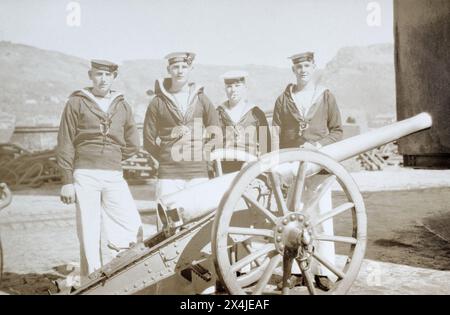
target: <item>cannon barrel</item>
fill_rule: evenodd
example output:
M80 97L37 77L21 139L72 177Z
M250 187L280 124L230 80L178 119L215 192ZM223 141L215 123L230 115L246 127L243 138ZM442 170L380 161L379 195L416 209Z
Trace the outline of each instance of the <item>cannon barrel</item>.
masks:
M198 184L178 192L163 196L158 200L158 214L163 222L163 225L172 227L191 222L215 210L218 206L222 198L239 172L234 172L212 179L207 182ZM432 123L432 117L427 113L422 113L415 116L353 137L322 147L319 151L340 162L413 133L431 127ZM277 167L277 172L283 175L287 172L294 173L297 169L293 162L291 165ZM313 166L308 170L308 174L311 175L320 171L320 166ZM259 158L264 160L269 154L271 160L276 156L277 152L273 152Z
M433 121L429 113L422 113L413 117L376 129L369 132L352 137L346 139L326 146L320 149L321 152L326 154L337 161L343 161L360 154L396 140L403 137L427 128L431 127Z

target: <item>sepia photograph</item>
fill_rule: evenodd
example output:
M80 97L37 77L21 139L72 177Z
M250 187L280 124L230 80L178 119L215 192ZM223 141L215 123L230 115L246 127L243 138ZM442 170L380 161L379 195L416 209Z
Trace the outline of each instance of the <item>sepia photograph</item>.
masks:
M254 299L215 301L206 296L281 295L449 295L450 287L450 0L155 0L0 0L0 271L0 295L172 295L187 296L170 306L179 310L270 310L271 300Z

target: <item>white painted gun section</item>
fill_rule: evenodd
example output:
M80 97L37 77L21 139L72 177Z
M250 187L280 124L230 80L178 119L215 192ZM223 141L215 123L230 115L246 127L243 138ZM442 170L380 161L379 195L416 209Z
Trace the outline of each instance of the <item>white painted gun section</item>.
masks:
M167 217L167 210L175 210L180 218L179 222L184 224L195 220L217 209L218 205L239 172L234 172L191 187L181 191L161 197L158 203L158 211L160 216ZM340 162L348 159L375 148L424 129L431 127L432 123L432 117L427 113L422 113L415 116L369 132L359 135L322 147L319 151ZM299 163L292 163L278 166L272 170L278 173L282 176L295 174ZM277 151L261 156L260 160L276 160ZM308 175L310 176L320 171L320 166L313 166L308 171Z

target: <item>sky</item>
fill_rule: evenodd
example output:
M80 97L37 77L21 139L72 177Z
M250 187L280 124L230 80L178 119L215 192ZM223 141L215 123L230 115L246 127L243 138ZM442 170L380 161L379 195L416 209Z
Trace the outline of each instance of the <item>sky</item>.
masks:
M364 46L380 43L393 43L393 0L181 0L38 0L0 0L0 39L56 51L88 59L98 58L111 60L119 63L133 59L162 59L167 53L175 51L191 51L197 53L196 62L201 64L234 65L256 64L283 67L291 66L287 56L304 51L314 51L318 65L322 67L333 58L339 49L346 46Z

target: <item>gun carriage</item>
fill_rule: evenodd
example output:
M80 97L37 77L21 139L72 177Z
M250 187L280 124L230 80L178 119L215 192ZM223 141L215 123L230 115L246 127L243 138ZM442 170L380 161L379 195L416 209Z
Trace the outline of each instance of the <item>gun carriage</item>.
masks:
M363 198L352 177L339 162L431 126L431 117L425 112L414 117L323 147L317 151L301 149L284 149L255 158L244 154L238 159L247 160L246 165L238 172L223 175L216 165L218 176L206 182L160 198L157 208L158 215L163 223L163 230L122 253L109 263L89 276L89 280L72 294L109 294L200 293L219 284L230 294L347 294L358 273L365 254L367 235L367 220ZM321 291L314 283L311 268L312 264L321 264L331 273L334 285L329 292ZM317 209L325 192L331 188L342 191L342 196L329 212L320 214ZM329 261L316 251L318 242L331 242L336 244L337 259L335 263ZM332 219L337 223L342 215L347 217L334 234L328 234L320 228L323 222ZM214 160L226 159L230 152L226 150L215 153ZM318 183L311 185L315 176L322 176ZM295 279L301 279L301 286L295 286Z

